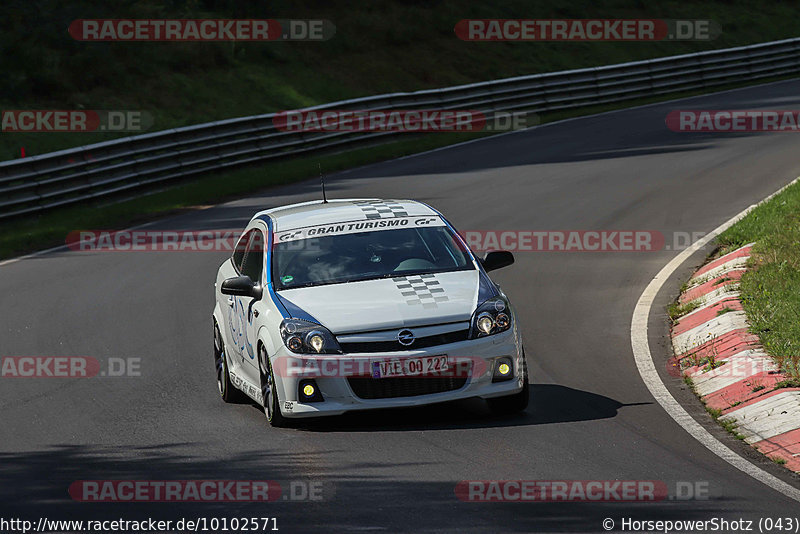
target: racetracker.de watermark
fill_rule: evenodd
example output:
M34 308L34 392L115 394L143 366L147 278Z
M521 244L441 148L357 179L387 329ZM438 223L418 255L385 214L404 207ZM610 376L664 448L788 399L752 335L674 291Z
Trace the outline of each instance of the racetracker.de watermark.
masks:
M772 375L779 376L779 371L774 363L770 359L723 358L717 359L704 353L713 352L711 348L680 358L674 356L668 359L666 364L667 372L672 376L680 378L684 372L694 371L705 377L719 379L724 378L740 380L751 379L750 388L756 388L761 385L762 380Z
M312 480L295 480L279 482L272 480L78 480L69 485L68 492L73 500L81 502L271 502L280 500L304 502L329 500L331 489L329 484Z
M455 494L458 499L465 502L602 502L606 503L619 502L657 502L667 500L709 500L709 484L705 481L678 481L671 485L663 481L653 480L465 480L457 483L455 487Z
M722 132L726 133L757 132L800 132L800 111L796 110L674 110L667 115L665 122L669 129L676 132Z
M378 378L390 376L398 376L418 378L461 378L482 377L494 363L481 357L453 356L397 357L378 355L370 357L355 358L336 356L325 357L305 356L277 356L272 363L274 373L278 376L289 378L363 377Z
M171 230L124 230L120 231L104 230L74 231L68 234L65 243L70 250L84 252L217 252L221 251L230 252L234 251L241 236L241 230L222 230L193 231Z
M666 235L659 231L649 230L466 230L459 234L474 252L486 252L496 250L505 250L513 252L653 252L663 250L684 250L703 238L707 233L677 231ZM81 252L234 252L242 234L240 228L196 231L172 230L78 230L68 233L65 243L70 250ZM294 250L316 250L320 248L317 236L303 239L282 241L282 245Z
M265 19L80 19L72 22L68 30L72 38L79 41L270 41L326 41L334 36L336 29L333 23L324 19L295 19L287 20Z
M102 359L86 356L3 356L0 362L0 377L5 378L82 378L105 377L136 377L141 376L141 358L135 357L126 358L112 357Z
M502 230L472 230L463 232L462 236L473 251L484 251L503 250L515 252L527 251L532 252L650 252L665 249L665 237L661 232L647 230L631 231L598 231L590 230L568 231Z
M464 132L521 130L539 123L538 116L532 113L512 112L498 112L487 114L478 110L301 110L283 111L273 116L273 124L279 130L289 132L359 132L363 131L384 132Z
M454 30L457 37L465 41L616 41L713 40L721 34L721 27L713 21L709 20L635 19L463 19L456 24Z
M0 120L2 132L18 132L31 133L54 132L140 132L149 129L154 124L153 115L146 111L136 110L3 110Z

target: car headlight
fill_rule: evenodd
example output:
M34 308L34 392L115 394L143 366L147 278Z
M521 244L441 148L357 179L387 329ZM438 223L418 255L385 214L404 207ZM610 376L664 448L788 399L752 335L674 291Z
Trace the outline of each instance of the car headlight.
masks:
M511 326L511 313L508 302L503 297L496 297L486 301L479 306L474 313L471 322L470 335L470 339L496 334L508 330Z
M341 350L334 336L330 331L318 324L299 319L284 319L280 326L280 330L283 341L286 347L293 352L307 354L340 354Z

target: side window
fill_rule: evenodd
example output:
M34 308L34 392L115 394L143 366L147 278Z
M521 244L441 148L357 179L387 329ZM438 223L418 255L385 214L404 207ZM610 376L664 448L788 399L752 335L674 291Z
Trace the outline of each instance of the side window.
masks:
M235 248L232 256L232 260L234 267L237 271L237 272L241 272L242 265L242 261L244 257L246 248L249 240L254 230L252 230L242 236L239 240Z
M242 261L241 274L248 276L255 282L260 283L262 275L264 263L264 235L260 230L255 229L250 232L250 239L244 254L244 257Z

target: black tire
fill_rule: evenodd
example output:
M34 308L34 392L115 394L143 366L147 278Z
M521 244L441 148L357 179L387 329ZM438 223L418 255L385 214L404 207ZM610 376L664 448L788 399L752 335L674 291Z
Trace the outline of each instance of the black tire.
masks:
M227 360L225 353L223 340L217 324L214 321L214 355L216 370L218 389L223 401L227 403L234 403L241 402L244 398L244 394L231 383Z
M528 407L530 395L530 387L528 381L528 375L527 364L523 352L523 389L518 393L507 396L487 399L487 403L489 408L494 414L499 415L512 414L522 412Z
M283 416L280 410L280 401L274 377L269 359L263 346L259 347L259 364L261 379L261 386L263 401L264 413L270 425L274 427L285 427L289 425L289 420Z

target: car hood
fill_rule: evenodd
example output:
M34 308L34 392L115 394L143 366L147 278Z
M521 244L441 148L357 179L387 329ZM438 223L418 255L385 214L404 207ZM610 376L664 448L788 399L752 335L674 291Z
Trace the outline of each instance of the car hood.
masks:
M471 270L433 274L414 275L278 291L277 295L292 315L298 316L298 311L304 312L336 334L420 326L469 320L476 307L479 293L479 270Z

